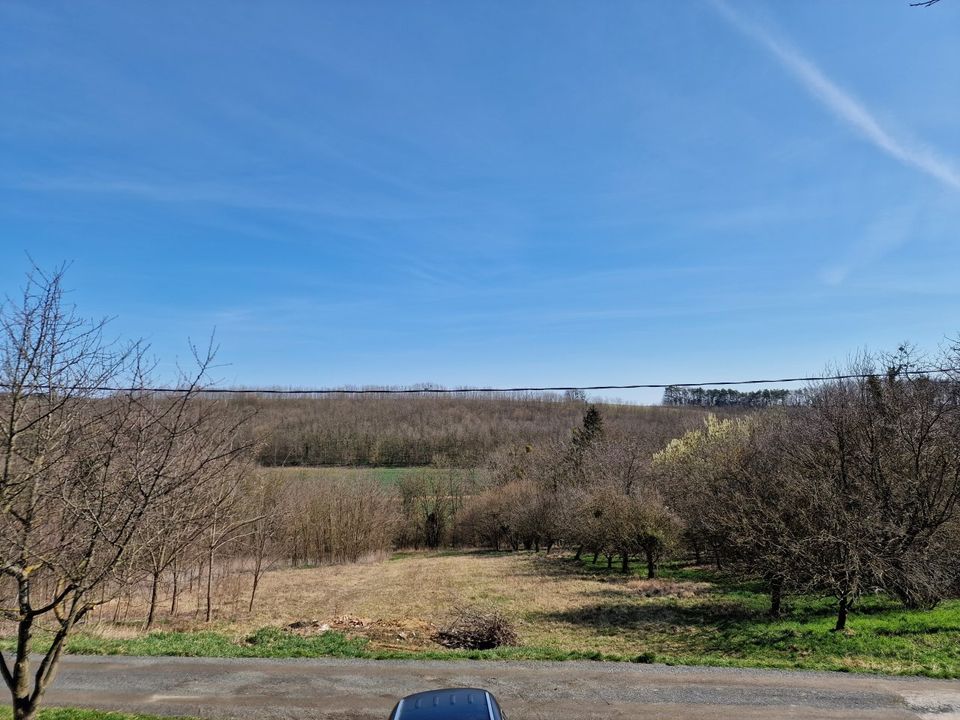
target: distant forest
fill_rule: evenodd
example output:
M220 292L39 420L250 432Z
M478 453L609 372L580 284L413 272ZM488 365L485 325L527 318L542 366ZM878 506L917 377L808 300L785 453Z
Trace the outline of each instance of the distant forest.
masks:
M713 388L671 386L665 389L662 403L667 406L693 406L707 408L727 407L760 408L784 405L797 404L801 401L801 392L784 389L766 389L746 392L725 388Z
M259 463L269 466L414 466L475 467L483 464L498 449L526 444L539 445L555 440L566 440L581 420L586 404L581 400L554 394L508 394L491 396L429 395L343 395L314 397L233 396L229 403L257 410L253 431L263 442L259 454ZM697 407L656 407L621 404L602 404L604 421L611 432L645 437L655 444L663 444L702 424L707 410Z

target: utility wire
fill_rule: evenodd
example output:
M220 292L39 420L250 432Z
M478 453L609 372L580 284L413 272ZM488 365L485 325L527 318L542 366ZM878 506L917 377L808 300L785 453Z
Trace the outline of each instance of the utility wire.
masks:
M616 384L577 386L470 387L454 388L435 387L419 388L405 388L387 387L291 389L269 388L194 388L193 392L205 394L280 395L301 395L426 394L445 394L545 392L651 389L777 384L842 380L876 377L884 373L851 373L847 374L779 378L696 382ZM186 392L187 388L161 387L71 386L66 388L74 392L131 392L176 393ZM927 368L912 370L906 369L897 371L902 375L927 375L960 372L959 368ZM18 385L18 389L30 392L50 391L51 387L36 385ZM9 389L15 387L8 383L0 383L0 388Z

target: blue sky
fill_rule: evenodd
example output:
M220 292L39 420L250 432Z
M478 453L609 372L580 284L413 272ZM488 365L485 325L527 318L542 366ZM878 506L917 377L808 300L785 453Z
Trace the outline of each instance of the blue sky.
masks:
M960 2L946 0L926 10L899 0L779 2L421 2L187 2L37 3L0 0L0 211L3 253L0 288L15 291L32 256L41 267L71 260L68 284L82 313L113 316L116 334L148 338L167 372L190 338L202 340L216 327L225 384L312 386L433 382L450 385L666 382L812 373L863 348L886 349L907 339L928 350L960 331ZM660 394L618 394L646 402Z

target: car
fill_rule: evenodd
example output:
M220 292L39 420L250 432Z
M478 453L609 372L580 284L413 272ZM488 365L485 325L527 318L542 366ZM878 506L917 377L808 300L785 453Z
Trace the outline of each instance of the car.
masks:
M491 693L483 689L475 688L448 688L411 694L401 699L392 710L388 720L506 720L506 716L501 709L497 701Z

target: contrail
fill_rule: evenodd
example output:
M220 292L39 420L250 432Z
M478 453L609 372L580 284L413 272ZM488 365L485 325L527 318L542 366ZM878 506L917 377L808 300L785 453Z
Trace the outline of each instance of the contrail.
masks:
M723 18L741 33L759 43L777 58L782 64L806 89L811 95L859 133L864 138L905 165L918 169L955 190L960 190L960 171L951 162L935 149L896 137L883 127L867 108L826 76L817 65L796 49L771 34L768 30L746 18L732 8L723 0L710 0L711 4Z

